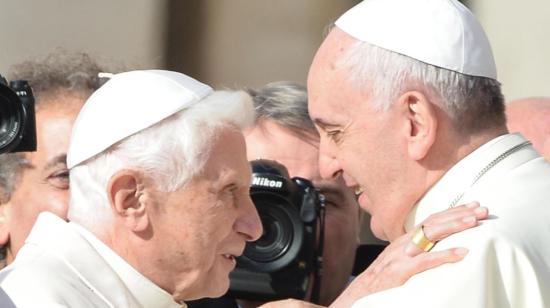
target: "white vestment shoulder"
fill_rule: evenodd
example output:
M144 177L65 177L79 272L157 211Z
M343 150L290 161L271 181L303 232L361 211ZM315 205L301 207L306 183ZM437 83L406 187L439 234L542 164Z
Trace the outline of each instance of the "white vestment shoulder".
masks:
M94 235L88 234L84 235L78 229L51 213L43 212L39 216L29 236L12 264L0 271L0 307L77 307L81 308L92 307L142 307L181 307L170 296L132 268L112 251L110 256L106 255L107 246L99 247L102 243L95 237L95 244L88 240ZM122 277L119 273L124 273L126 277ZM119 258L113 261L113 257Z
M525 308L550 307L550 200L550 164L545 160L517 133L499 137L482 146L455 165L428 191L411 212L405 227L409 230L433 213L446 209L457 199L457 204L478 200L482 205L489 208L490 218L479 226L451 236L437 243L433 250L441 250L454 247L466 247L469 251L464 260L453 264L447 264L415 275L402 286L366 296L355 303L353 308L400 307L412 307L501 308L512 307ZM499 156L506 152L505 157L499 160Z

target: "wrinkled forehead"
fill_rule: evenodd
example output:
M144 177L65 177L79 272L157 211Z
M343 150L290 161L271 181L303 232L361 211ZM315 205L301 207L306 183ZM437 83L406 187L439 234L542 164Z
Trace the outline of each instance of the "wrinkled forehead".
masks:
M338 28L334 27L321 45L315 55L308 75L308 91L310 87L310 82L315 83L327 78L329 72L335 72L342 69L342 62L345 58L346 54L353 45L357 43L357 40L352 37Z
M348 66L344 65L346 60L348 51L357 41L346 33L335 27L324 41L316 54L309 71L308 78L308 108L312 120L330 118L339 121L344 121L347 114L357 101L364 94L358 92L358 88L354 87L349 76L350 72Z
M246 155L246 148L243 134L241 130L233 126L226 126L218 130L213 139L208 150L207 157L203 170L203 175L210 179L215 181L224 180L229 178L237 181L249 183L251 174L249 164Z

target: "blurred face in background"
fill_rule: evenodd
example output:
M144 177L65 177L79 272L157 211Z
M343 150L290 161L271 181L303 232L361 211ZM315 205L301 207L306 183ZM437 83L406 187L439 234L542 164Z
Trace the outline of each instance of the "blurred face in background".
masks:
M25 162L22 172L16 182L10 199L0 205L0 245L6 245L6 260L7 264L11 263L27 237L39 213L43 211L49 211L64 219L67 219L69 179L66 163L66 156L72 127L75 119L84 102L84 98L75 94L63 92L43 97L41 102L36 111L37 151L20 153L24 158Z
M249 160L262 159L274 160L286 167L291 177L302 177L312 181L314 185L326 198L326 208L325 235L323 257L323 278L321 283L320 304L329 305L341 292L346 286L350 277L354 262L360 228L359 209L353 193L344 183L341 178L322 180L319 172L318 157L319 153L317 137L314 133L310 140L296 134L290 130L283 127L270 120L262 120L257 126L245 132L247 148L247 156Z
M526 138L532 142L534 148L543 156L550 161L550 97L530 97L512 101L506 104L507 127L511 133L520 132Z

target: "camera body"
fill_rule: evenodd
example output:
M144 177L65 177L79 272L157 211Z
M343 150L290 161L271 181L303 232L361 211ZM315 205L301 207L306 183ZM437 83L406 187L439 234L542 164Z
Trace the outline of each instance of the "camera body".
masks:
M253 172L250 193L252 199L257 209L263 225L263 234L257 241L247 243L243 255L237 258L237 265L235 270L230 273L230 285L228 296L235 298L262 301L290 298L303 299L316 271L320 271L320 260L322 252L318 248L317 239L321 213L324 206L324 198L319 194L310 181L297 177L291 179L286 176L279 166L270 161L261 160L251 162Z
M18 80L12 81L8 84L4 78L0 74L0 153L30 151L36 151L36 127L35 120L34 99L32 91L27 81L23 80Z

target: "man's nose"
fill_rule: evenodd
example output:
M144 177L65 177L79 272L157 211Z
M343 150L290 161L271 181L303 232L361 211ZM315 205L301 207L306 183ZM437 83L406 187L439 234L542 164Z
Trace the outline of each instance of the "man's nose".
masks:
M263 230L261 221L257 210L249 196L243 200L242 208L243 212L241 216L239 217L235 223L235 229L238 233L243 235L246 241L254 241L260 238L262 234Z
M322 177L326 179L331 179L336 178L342 174L342 169L340 164L338 160L329 152L326 149L320 148L319 157L319 170Z

